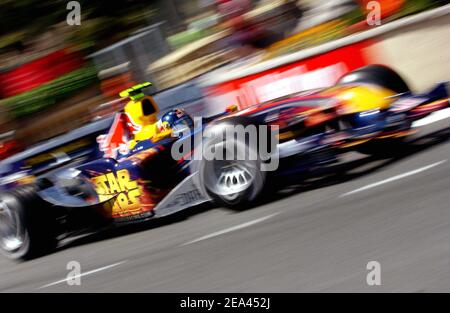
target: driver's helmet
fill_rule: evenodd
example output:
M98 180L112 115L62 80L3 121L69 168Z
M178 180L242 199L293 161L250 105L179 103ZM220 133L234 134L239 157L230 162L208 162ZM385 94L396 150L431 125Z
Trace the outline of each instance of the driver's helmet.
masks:
M161 117L160 122L164 125L169 127L172 129L172 133L176 136L180 136L185 135L188 129L192 130L194 127L194 123L190 115L186 113L183 109L175 109L167 112Z

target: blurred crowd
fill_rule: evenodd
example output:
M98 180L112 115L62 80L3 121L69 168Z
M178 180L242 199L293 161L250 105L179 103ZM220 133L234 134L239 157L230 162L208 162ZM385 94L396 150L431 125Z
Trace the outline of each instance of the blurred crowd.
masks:
M144 80L153 81L155 93L178 86L217 68L245 63L253 63L275 58L373 27L365 19L372 8L367 0L155 0L137 0L98 2L80 1L81 25L68 25L67 20L68 10L64 1L48 0L0 0L0 160L33 144L68 131L90 121L109 104L113 111L121 107L116 95L119 91ZM449 0L377 0L381 8L380 16L382 25L405 16L446 4Z

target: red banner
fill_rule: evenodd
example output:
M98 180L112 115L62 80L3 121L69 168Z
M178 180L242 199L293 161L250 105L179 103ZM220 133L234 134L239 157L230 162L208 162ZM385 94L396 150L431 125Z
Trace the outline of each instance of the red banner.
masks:
M0 98L6 98L28 91L45 83L53 80L63 75L81 67L83 63L83 58L81 54L69 52L64 49L62 49L47 55L46 56L22 65L15 69L0 75Z
M331 86L343 75L348 72L363 66L374 62L370 57L369 48L372 44L371 40L350 45L319 55L298 61L293 63L241 78L216 85L207 89L208 98L208 103L216 107L221 106L238 105L240 109L259 103L275 99L284 96L306 90Z

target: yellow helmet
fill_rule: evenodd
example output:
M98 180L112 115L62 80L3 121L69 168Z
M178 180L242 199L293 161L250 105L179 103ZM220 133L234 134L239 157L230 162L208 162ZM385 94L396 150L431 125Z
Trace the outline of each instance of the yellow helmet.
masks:
M142 91L142 89L151 86L151 83L147 82L132 87L126 90L122 91L119 95L123 98L127 97L131 99L124 108L125 111L135 123L145 126L156 122L159 109L157 105L152 96L146 96Z
M378 86L364 85L358 86L352 86L344 89L339 92L337 96L343 105L343 113L347 114L365 111L375 109L380 109L380 110L388 108L393 101L394 92L390 90Z

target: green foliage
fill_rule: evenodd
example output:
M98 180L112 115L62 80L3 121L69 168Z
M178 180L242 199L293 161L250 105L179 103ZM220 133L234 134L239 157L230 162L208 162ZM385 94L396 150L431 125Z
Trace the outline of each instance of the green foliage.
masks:
M182 32L171 36L167 38L168 41L172 48L177 49L182 47L197 40L201 39L211 34L212 32L213 31L206 30L200 29L202 30L191 30Z
M97 79L95 67L91 66L87 66L62 76L41 86L24 93L0 101L0 107L6 107L13 114L10 114L17 118L34 113L51 106L60 101L72 95L76 92L93 84Z
M410 0L408 1L407 1L404 8L398 13L393 16L392 19L396 19L412 14L429 9L435 7L439 6L438 5L435 0Z
M72 26L70 30L74 32L75 36L71 39L77 39L77 43L81 43L84 41L92 41L101 43L103 41L117 40L116 34L125 34L138 28L149 24L149 17L155 12L151 6L154 1L142 0L99 1L85 0L77 0L81 5L82 22L81 26ZM11 32L17 35L12 39L24 41L31 40L36 36L43 33L52 26L60 23L64 23L69 12L66 7L69 0L0 0L0 48L11 43Z

